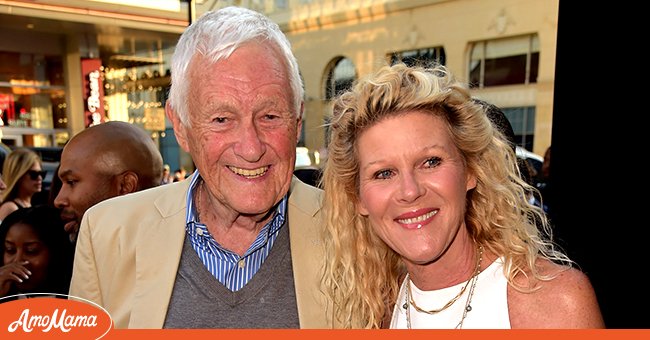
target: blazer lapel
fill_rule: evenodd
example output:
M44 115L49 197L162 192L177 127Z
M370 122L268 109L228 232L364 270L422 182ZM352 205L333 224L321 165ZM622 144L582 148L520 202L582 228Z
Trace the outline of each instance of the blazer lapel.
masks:
M129 323L131 328L162 328L164 323L176 276L185 237L186 197L189 186L190 180L186 180L173 191L167 192L153 203L160 215L159 223L148 225L140 225L141 231L137 234L136 259L136 276L132 312Z
M320 220L321 192L300 182L294 176L289 201L289 221L291 252L298 310L301 328L332 328L332 317L328 315L328 310L331 314L332 308L320 288L321 269L324 263L324 246L321 239L322 221Z

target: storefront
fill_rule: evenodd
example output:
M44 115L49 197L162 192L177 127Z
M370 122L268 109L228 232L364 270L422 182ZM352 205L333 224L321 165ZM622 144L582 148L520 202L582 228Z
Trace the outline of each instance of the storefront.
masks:
M186 4L178 0L143 1L127 6L111 1L52 1L0 1L0 106L0 133L3 143L9 146L32 146L39 147L62 146L74 135L89 126L109 120L126 121L144 128L160 146L165 161L173 168L185 167L192 170L191 158L178 149L171 127L164 116L164 105L170 81L170 60L176 41L188 23Z
M48 146L59 145L68 139L66 105L66 90L64 76L62 48L57 44L45 43L47 44L13 44L7 48L0 48L0 128L2 132L2 142L10 146ZM12 32L12 36L21 36L23 41L48 42L49 34L33 40L35 34ZM0 42L0 47L6 45Z

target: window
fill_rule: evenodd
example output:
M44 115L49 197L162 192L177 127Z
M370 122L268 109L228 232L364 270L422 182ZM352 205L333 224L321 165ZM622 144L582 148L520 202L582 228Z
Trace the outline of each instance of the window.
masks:
M537 81L539 62L539 39L537 35L528 35L518 37L484 41L474 43L471 49L469 71L470 86L473 88L481 88L493 86L536 83Z
M389 55L391 65L401 62L409 66L424 65L428 65L435 63L445 65L446 61L445 51L443 47L430 47L432 48L427 48L398 52L394 52Z
M350 59L341 56L333 65L327 75L327 80L325 86L325 100L333 100L335 96L351 87L356 78L356 73L354 65Z
M501 108L508 119L512 126L514 131L517 145L521 146L528 150L533 150L534 131L535 123L535 106L530 106L528 107L521 107Z
M67 128L67 124L63 64L63 60L61 56L24 53L0 52L0 126L21 127L29 127L39 129Z

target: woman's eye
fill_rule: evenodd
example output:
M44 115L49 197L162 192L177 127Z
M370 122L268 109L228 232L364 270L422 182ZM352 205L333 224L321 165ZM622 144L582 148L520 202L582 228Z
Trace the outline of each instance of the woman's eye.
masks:
M442 160L438 157L431 157L425 161L425 165L428 167L436 167L441 161Z
M34 255L40 253L40 248L27 248L26 251L27 254Z
M375 173L375 178L380 179L385 179L390 178L390 177L392 173L390 170L381 170Z

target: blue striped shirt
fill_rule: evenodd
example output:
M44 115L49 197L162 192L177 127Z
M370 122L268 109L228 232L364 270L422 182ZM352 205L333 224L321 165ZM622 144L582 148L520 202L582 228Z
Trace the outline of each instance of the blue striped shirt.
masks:
M216 242L204 224L197 220L197 214L193 200L193 194L201 177L197 169L192 176L189 190L187 196L186 233L194 249L205 266L218 281L232 291L238 291L248 283L259 269L267 257L285 220L287 203L287 195L281 200L271 221L264 226L243 256L234 253L224 248Z

